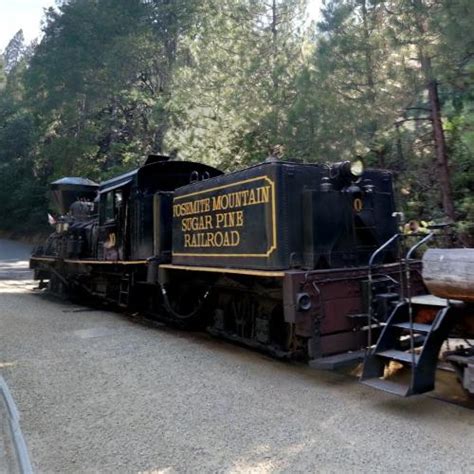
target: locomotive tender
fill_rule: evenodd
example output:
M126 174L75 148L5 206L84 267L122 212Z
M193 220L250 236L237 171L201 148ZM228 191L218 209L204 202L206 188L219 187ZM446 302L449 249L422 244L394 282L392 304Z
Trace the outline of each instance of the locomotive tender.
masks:
M234 173L223 174L216 169L199 163L172 160L160 155L151 155L142 167L97 185L82 178L65 178L52 184L53 198L59 216L55 231L43 247L37 248L30 261L36 278L55 292L92 296L156 316L184 327L206 328L209 332L271 353L275 356L308 360L315 367L332 368L361 359L371 339L379 336L384 322L407 293L407 280L398 261L396 240L384 245L397 231L391 173L381 170L363 170L360 163L343 162L330 165L307 164L269 159L265 162ZM409 281L413 295L422 292L424 287L416 270ZM370 261L375 251L378 257L377 266ZM408 270L418 268L416 263L407 263Z

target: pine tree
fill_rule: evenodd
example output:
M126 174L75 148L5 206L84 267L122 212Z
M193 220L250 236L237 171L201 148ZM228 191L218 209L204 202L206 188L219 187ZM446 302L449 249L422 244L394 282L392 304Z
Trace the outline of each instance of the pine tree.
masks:
M287 124L286 114L295 96L294 81L302 60L300 39L302 35L300 31L304 1L288 0L266 2L259 0L206 0L201 5L198 16L200 20L188 34L187 41L182 45L181 60L175 80L170 108L173 116L173 126L167 137L167 143L170 148L177 148L181 155L233 168L246 163L264 158L270 148L283 142Z
M6 81L6 76L5 72L3 56L1 54L0 56L0 92L5 87Z
M12 38L7 45L3 54L5 72L8 74L19 64L25 52L24 36L22 28Z
M429 120L431 125L432 141L434 148L434 161L436 166L438 183L441 194L442 206L445 215L451 222L455 220L455 209L453 195L448 151L443 123L442 105L439 94L439 80L434 58L439 54L437 37L440 32L436 25L437 19L442 15L443 7L443 2L433 2L429 0L411 0L407 2L390 2L390 19L394 34L398 42L402 42L410 46L420 67L423 89L427 94L428 101L423 107L429 115Z

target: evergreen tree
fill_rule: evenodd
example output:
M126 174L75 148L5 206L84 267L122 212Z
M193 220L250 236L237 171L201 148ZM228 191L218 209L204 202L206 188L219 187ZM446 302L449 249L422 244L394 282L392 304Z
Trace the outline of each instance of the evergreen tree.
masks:
M0 92L5 87L6 81L6 76L5 72L3 56L1 54L0 56Z
M210 163L228 170L261 160L269 154L312 161L328 162L362 156L368 165L390 168L394 172L401 203L409 218L455 217L467 241L474 232L474 132L474 56L473 9L470 0L325 0L319 28L306 31L305 0L69 0L46 12L42 41L25 47L21 30L11 40L0 62L0 212L7 217L1 226L38 223L44 216L46 183L67 173L101 179L139 164L148 152L176 152L183 158Z
M303 35L301 30L304 2L292 0L266 2L243 0L207 0L201 4L198 16L200 20L189 33L181 53L181 60L174 83L170 110L173 115L173 126L166 141L170 148L176 148L183 156L207 160L212 163L234 168L239 165L264 158L271 147L283 143L286 124L286 113L295 96L293 83L302 64L301 39Z
M23 31L21 28L12 38L7 45L3 54L5 72L8 74L19 64L24 55L25 51L24 36Z

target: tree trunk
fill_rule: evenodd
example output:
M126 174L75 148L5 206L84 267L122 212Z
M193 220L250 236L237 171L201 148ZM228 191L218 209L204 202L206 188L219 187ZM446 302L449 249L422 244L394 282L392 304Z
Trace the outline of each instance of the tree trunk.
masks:
M474 249L428 249L423 256L423 279L430 292L438 297L456 299L468 302L474 302Z
M442 123L441 108L438 93L438 85L433 73L432 67L431 58L425 54L424 43L428 28L426 24L426 16L428 13L422 0L413 0L415 11L417 26L421 36L418 43L418 52L422 70L426 83L430 106L430 114L432 125L432 129L438 175L444 213L449 220L455 221L455 212L453 199L448 156L445 137Z
M273 139L278 139L279 131L279 109L278 104L279 84L279 80L278 76L276 72L277 56L278 52L277 37L277 0L272 0L271 14L272 14L271 28L272 40L272 61L271 65L272 85L273 89L272 94L273 105L272 103L274 126L273 134L274 133ZM273 143L274 146L277 143Z
M375 74L374 61L372 56L371 33L371 27L369 24L370 18L366 0L360 0L361 10L362 15L363 35L365 43L364 48L365 67L367 87L367 100L371 109L370 113L372 117L369 123L370 127L369 136L369 145L372 149L375 144L376 145L375 140L379 127L376 113L377 101L377 90L375 86ZM377 163L380 168L385 168L385 151L377 147L371 151L374 151L377 158ZM371 13L374 14L373 10Z
M430 113L437 166L438 176L442 198L443 207L445 215L453 222L455 218L455 213L450 175L448 156L444 132L442 124L441 109L438 93L437 79L433 78L430 58L426 57L420 52L421 65L427 82L428 94L430 106Z

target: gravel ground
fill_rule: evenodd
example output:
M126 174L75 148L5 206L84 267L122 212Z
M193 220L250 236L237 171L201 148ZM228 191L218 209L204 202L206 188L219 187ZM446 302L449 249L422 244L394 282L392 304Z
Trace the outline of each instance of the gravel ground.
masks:
M0 262L0 373L7 381L21 415L21 423L33 465L37 472L323 472L474 472L474 411L426 397L403 399L357 384L354 378L342 374L317 371L276 361L254 352L199 334L181 332L163 327L148 327L122 314L85 308L52 300L31 290L32 286L25 273L9 273ZM1 252L5 247L0 240L0 258L11 256Z

